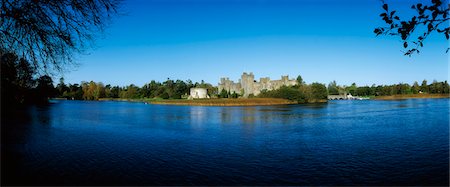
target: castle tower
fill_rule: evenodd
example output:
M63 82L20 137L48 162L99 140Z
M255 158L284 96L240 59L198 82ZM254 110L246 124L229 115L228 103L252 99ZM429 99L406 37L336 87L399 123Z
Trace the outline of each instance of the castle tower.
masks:
M241 77L241 86L244 92L244 97L248 97L249 95L254 93L254 76L251 72L248 74L244 72Z

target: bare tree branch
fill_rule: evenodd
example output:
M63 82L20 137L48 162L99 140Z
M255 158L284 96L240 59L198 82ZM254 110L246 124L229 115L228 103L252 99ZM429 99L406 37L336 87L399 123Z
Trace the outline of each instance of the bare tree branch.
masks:
M390 11L388 5L382 1L383 3L382 7L384 11L380 16L388 26L375 28L374 32L377 36L382 35L398 36L402 39L404 48L408 50L404 52L404 55L410 56L415 53L420 53L419 48L423 47L423 42L431 33L435 32L443 34L448 41L449 37L450 31L449 23L450 17L449 13L450 9L450 4L444 4L439 0L431 0L431 5L423 5L422 3L418 3L411 6L411 9L415 10L417 14L408 20L401 20L399 16L396 15L396 10ZM448 52L449 48L445 51ZM417 35L413 35L414 32ZM414 45L410 45L411 42Z
M60 71L68 64L74 64L73 59L74 53L81 53L88 47L93 45L93 39L104 30L112 16L117 14L121 0L2 0L0 16L0 48L6 51L14 53L27 60L32 64L35 69L46 72L50 70L55 70Z

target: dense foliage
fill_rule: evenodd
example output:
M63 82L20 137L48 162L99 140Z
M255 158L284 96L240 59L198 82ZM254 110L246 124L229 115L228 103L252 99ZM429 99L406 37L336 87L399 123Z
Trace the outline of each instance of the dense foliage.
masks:
M237 98L241 96L243 94L239 94L235 92L232 92L232 94L229 90L228 92L224 89L223 89L219 92L221 93L218 93L217 97L220 98ZM248 97L253 97L253 95L252 95ZM243 93L243 90L242 91Z
M263 90L258 96L258 97L265 98L282 98L290 100L297 101L300 103L316 102L322 100L326 100L328 95L328 93L327 89L324 84L317 83L313 83L309 85L303 83L295 86L282 86L281 88L274 90L266 91L268 90Z
M190 88L196 87L207 88L208 93L211 97L226 98L236 98L241 97L241 94L228 92L225 90L218 91L217 88L203 81L200 83L192 83L192 81L172 80L168 79L163 82L152 81L140 87L133 84L121 87L117 86L105 85L100 82L96 82L92 81L79 84L72 84L66 85L62 78L56 88L59 97L78 100L97 100L101 98L139 99L148 98L173 99L187 98ZM442 94L449 94L449 85L447 81L441 82L434 81L429 85L425 79L420 86L417 81L412 85L402 83L391 85L358 86L354 83L349 86L341 86L337 85L336 81L331 82L327 87L323 84L319 83L305 84L290 86L284 86L279 89L270 91L264 90L256 97L267 98L281 98L298 101L300 103L316 102L322 100L326 100L328 95L349 94L356 96L386 96L400 94L415 94L419 93ZM250 98L256 96L249 95Z
M194 83L190 80L185 81L179 80L174 81L169 79L161 83L160 82L152 81L141 87L139 87L133 84L124 87L105 85L100 82L96 82L92 81L88 82L83 82L80 84L71 84L67 85L64 83L64 79L60 79L60 83L56 87L59 93L59 97L70 99L83 100L97 100L101 98L110 98L133 99L151 98L172 99L180 99L188 96L190 88L196 87L208 89L208 94L213 95L217 95L217 91L215 87L203 81L200 83Z
M402 83L390 85L382 85L362 86L358 87L354 82L351 86L338 86L335 81L331 82L328 86L328 89L332 95L343 94L350 93L351 95L362 96L385 96L401 94L416 94L420 93L439 94L450 94L449 85L447 81L439 82L435 80L429 85L425 79L420 85L417 81L410 85L406 83ZM329 90L333 90L332 92Z
M48 101L48 98L53 97L57 94L53 86L53 82L50 76L46 75L41 76L36 79L37 75L34 68L30 64L29 62L22 58L20 58L16 55L12 53L7 53L1 50L0 51L1 73L1 99L2 105L14 105L30 103L44 103Z

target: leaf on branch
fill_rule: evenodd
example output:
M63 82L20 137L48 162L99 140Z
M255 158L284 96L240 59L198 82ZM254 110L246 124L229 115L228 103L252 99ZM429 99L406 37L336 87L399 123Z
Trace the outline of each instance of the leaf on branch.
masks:
M387 4L383 4L382 8L387 11L388 11L388 5Z
M438 13L439 12L435 11L432 13L432 18L435 19L437 17Z
M433 27L432 23L429 23L428 26L428 32L430 32L433 28Z
M374 32L378 37L380 31L379 30L378 28L374 29L373 33Z
M377 28L373 30L375 31L373 32L377 35L376 36L380 35L382 33L381 29Z
M390 14L391 18L395 13L396 11L395 10L391 12Z
M409 35L405 32L399 32L401 35L402 40L406 40L408 36Z
M400 37L404 43L402 47L411 49L406 52L402 51L405 54L410 56L419 51L418 48L423 47L423 42L427 36L431 34L433 31L444 34L448 41L450 38L450 27L448 27L448 17L450 17L450 4L446 5L442 4L442 0L431 0L432 5L426 6L421 3L416 4L411 6L411 9L414 9L415 15L411 15L410 19L407 18L403 20L396 14L396 10L389 11L388 4L383 4L384 12L379 15L383 21L387 24L383 27L379 27L373 31L377 36L381 34ZM412 33L417 33L418 40L413 41L407 39L414 34ZM408 45L412 42L413 46ZM442 27L445 23L446 27Z
M442 4L441 0L432 0L432 3L436 5L436 6L440 6Z

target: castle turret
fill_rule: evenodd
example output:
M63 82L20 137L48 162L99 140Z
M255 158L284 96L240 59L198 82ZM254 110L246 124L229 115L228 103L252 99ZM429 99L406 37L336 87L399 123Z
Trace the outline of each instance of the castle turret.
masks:
M251 72L248 74L244 72L241 77L241 86L244 92L244 97L248 97L251 94L253 94L254 82L254 76L252 72Z

